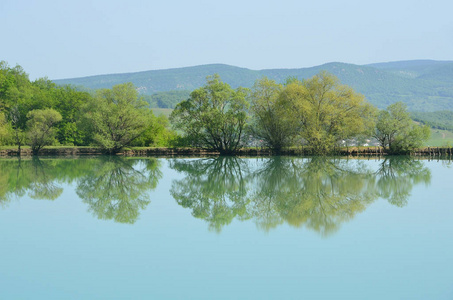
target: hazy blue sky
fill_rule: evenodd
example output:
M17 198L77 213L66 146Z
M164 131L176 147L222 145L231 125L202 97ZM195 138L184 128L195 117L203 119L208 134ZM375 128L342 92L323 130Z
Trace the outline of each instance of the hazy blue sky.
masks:
M131 72L215 63L223 63L253 69L308 67L334 61L361 64L387 61L419 59L453 60L453 0L409 1L388 0L374 1L355 0L301 1L282 0L278 1L231 1L170 0L148 1L126 0L75 1L25 0L0 0L0 60L5 60L12 66L19 63L30 75L31 79L44 76L54 79L113 73Z

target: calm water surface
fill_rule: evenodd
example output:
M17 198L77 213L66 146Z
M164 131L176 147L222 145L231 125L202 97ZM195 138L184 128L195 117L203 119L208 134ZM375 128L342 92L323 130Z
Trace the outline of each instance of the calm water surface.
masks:
M413 160L409 158L363 159L313 158L241 158L172 159L103 157L80 159L0 159L0 299L453 299L453 165L448 161Z

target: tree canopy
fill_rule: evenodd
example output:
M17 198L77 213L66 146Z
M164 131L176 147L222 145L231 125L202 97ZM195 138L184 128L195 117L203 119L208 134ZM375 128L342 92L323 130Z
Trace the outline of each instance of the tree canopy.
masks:
M246 110L248 106L246 99L246 91L241 88L234 90L226 83L222 82L218 75L208 76L206 85L193 91L188 99L178 104L170 117L176 129L181 130L192 145L206 148L218 151L222 154L231 154L239 148L242 140L247 118Z
M398 102L391 105L389 105L387 109L380 112L378 117L374 136L379 142L382 147L387 147L393 153L404 153L418 147L422 146L423 142L429 138L430 130L428 126L421 126L414 123L410 117L410 115L407 111L405 103Z
M123 83L108 89L86 92L70 86L59 86L44 77L31 82L26 72L19 66L11 67L5 62L0 62L0 144L5 145L16 145L20 154L22 145L30 144L35 151L49 144L71 146L98 146L108 153L114 154L129 146L153 147L158 146L185 146L200 147L226 154L234 154L242 146L265 146L277 153L285 147L307 145L307 150L315 154L331 154L347 140L362 140L374 136L387 151L394 153L407 153L423 145L429 135L429 128L414 124L402 103L393 104L381 112L367 102L363 96L348 86L342 85L336 77L324 71L308 79L302 81L290 76L283 85L265 77L257 80L251 90L240 88L234 89L217 75L207 77L205 85L193 91L187 99L177 104L171 115L171 122L163 115L154 116L147 103L138 94L144 89L135 87L130 83ZM435 114L424 114L419 121L431 124L447 124L449 112L439 112ZM179 91L165 95L160 95L161 106L172 107L177 100L187 95L187 91ZM44 118L43 112L55 111L62 116L46 129L38 130L37 124L46 124L42 120L38 122L38 116ZM45 141L37 142L37 131L47 132ZM442 116L441 122L433 123L437 116Z
M152 113L147 107L146 103L138 98L138 93L131 83L115 85L112 89L103 89L98 91L91 104L88 111L88 116L94 130L94 134L93 139L98 145L110 153L116 153L129 144L143 133L151 123Z
M41 110L33 110L27 113L28 122L27 120L27 141L31 148L34 155L38 154L39 150L43 147L47 145L51 145L55 143L55 124L61 121L62 117L60 113L53 109L45 109Z
M313 149L314 153L321 154L331 152L334 147L336 142L370 132L374 126L375 107L366 102L364 96L357 93L351 88L345 85L341 85L336 77L326 72L321 73L309 79L303 81L293 80L288 83L283 91L282 97L295 115L293 118L298 118L301 128L300 135Z
M284 147L291 146L295 137L298 133L299 127L298 120L294 118L291 112L291 107L285 103L281 96L282 92L283 86L265 77L257 81L253 87L250 99L251 99L251 132L254 138L262 140L265 145L278 152Z

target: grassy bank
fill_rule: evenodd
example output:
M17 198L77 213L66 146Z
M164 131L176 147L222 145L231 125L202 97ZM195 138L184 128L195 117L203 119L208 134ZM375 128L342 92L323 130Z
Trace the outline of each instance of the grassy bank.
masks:
M452 131L436 129L431 129L431 135L430 139L426 142L426 146L435 147L439 147L450 146L450 148L453 144L453 133Z

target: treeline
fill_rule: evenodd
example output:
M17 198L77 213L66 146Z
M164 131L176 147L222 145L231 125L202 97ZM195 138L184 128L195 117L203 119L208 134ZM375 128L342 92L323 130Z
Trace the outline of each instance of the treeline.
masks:
M420 147L429 135L429 127L416 125L411 119L403 103L392 104L384 111L379 111L351 88L340 84L336 77L326 72L322 72L311 78L303 81L289 77L283 85L267 78L258 79L252 89L241 88L233 89L217 75L209 76L204 86L191 92L188 99L177 104L170 117L171 125L165 116L154 116L147 103L140 98L136 89L131 83L120 84L108 89L101 89L91 93L68 86L57 86L45 78L31 82L21 66L11 68L3 61L0 66L0 143L6 145L17 145L19 152L22 145L29 145L35 155L45 145L62 145L81 146L96 145L108 153L116 153L127 146L183 146L200 147L226 154L234 154L239 148L258 145L271 148L277 153L285 147L308 145L315 154L329 154L342 145L342 141L355 138L374 137L392 153L405 153L416 147Z
M169 146L176 136L174 132L169 129L168 119L163 116L156 117L148 107L147 103L139 98L135 88L131 83L118 85L110 89L102 89L91 93L77 90L70 86L57 86L45 77L31 82L28 76L20 66L10 67L3 60L0 64L0 145L16 145L19 149L23 145L29 145L36 154L43 146L50 145L81 146L96 145L112 153L119 151L123 146Z
M344 140L363 137L375 137L390 153L406 153L422 145L429 136L431 130L426 126L419 126L412 121L405 105L400 102L390 105L387 110L379 111L365 100L364 96L355 92L352 88L340 84L336 77L326 72L322 72L309 79L301 81L294 78L288 78L285 84L279 84L267 78L258 79L251 90L241 88L233 89L216 75L209 77L205 86L192 92L188 99L179 103L171 114L170 119L174 127L184 133L183 138L193 146L216 150L223 154L233 154L239 147L261 143L277 152L285 147L307 145L312 148L312 153L325 154L334 152Z

